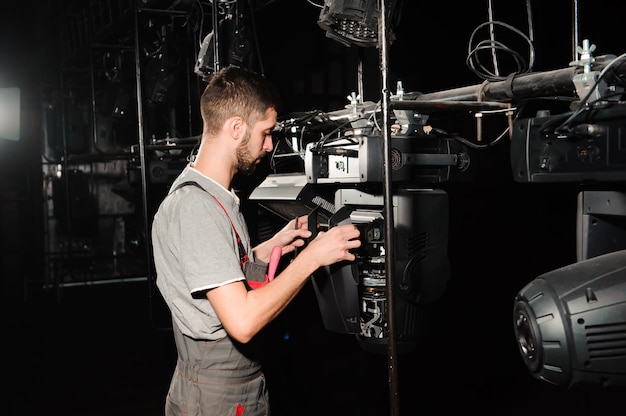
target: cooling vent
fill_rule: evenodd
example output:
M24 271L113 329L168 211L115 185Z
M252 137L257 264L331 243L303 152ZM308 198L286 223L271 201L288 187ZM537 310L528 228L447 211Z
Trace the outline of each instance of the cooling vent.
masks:
M403 167L402 158L402 153L398 150L394 148L392 148L391 153L391 167L393 171L398 170Z
M586 332L589 355L590 359L597 359L602 358L626 356L626 323L621 322L617 324L599 325L595 325L586 327Z

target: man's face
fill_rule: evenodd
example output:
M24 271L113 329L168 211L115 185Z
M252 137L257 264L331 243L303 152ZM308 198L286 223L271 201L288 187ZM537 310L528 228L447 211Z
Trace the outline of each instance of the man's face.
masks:
M273 149L273 145L271 133L276 124L277 114L275 110L270 108L266 112L266 117L258 122L251 128L247 127L241 142L237 149L236 158L237 156L237 166L238 172L247 175L251 175L255 170L257 165L264 156Z

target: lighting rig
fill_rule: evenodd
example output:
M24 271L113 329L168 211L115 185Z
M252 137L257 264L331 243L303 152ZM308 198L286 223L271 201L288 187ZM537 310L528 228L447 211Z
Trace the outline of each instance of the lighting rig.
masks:
M330 267L321 275L312 278L326 328L339 333L355 334L365 350L384 353L388 337L386 303L386 250L382 186L384 178L380 110L378 104L358 102L357 95L351 94L346 109L328 113L314 112L290 116L277 125L274 136L278 138L277 153L273 158L278 167L285 165L284 158L296 158L303 166L303 171L271 173L252 193L249 198L286 219L302 215L312 215L315 222L327 227L349 222L357 225L362 230L363 242L355 264ZM397 245L394 270L400 275L397 286L398 318L400 329L398 344L401 351L413 350L422 334L429 304L442 294L449 276L449 266L447 257L448 207L447 194L436 185L452 180L469 180L471 176L471 149L454 139L423 133L428 117L411 111L397 110L392 128L392 172L394 184L393 209Z
M450 272L447 255L448 199L441 185L446 182L472 180L474 172L474 155L507 137L510 141L510 159L513 178L518 182L567 182L615 188L626 178L626 158L622 144L626 119L624 96L625 55L593 56L594 48L587 39L576 49L575 58L566 68L542 72L533 71L532 65L506 76L487 76L481 84L430 93L406 93L399 81L393 94L387 86L386 51L398 8L395 1L324 1L318 23L330 38L347 45L376 46L380 53L383 88L380 102L363 101L361 93L352 92L344 109L329 112L315 111L295 113L281 118L273 134L277 140L271 161L274 171L251 193L250 199L285 219L306 214L323 229L350 222L361 228L362 245L353 264L340 264L324 269L312 279L324 324L331 331L355 335L361 346L368 351L394 353L414 350L427 327L430 305L444 293ZM517 293L514 302L513 332L523 359L533 377L567 387L579 383L626 385L626 228L612 220L626 215L626 198L619 190L582 191L579 196L578 263L541 275ZM431 124L431 114L462 111L476 116L476 139L470 140ZM507 128L491 142L482 141L482 116L495 113L505 117ZM550 102L529 115L527 108L529 103ZM500 46L493 38L487 49Z
M514 299L513 328L519 351L530 373L538 379L560 386L587 385L626 386L626 270L623 263L626 255L624 193L619 190L625 178L626 164L622 143L625 138L624 68L626 64L626 55L593 57L594 46L586 40L577 49L580 58L571 62L567 68L544 72L531 72L462 88L420 95L412 102L397 103L404 108L428 109L432 106L461 105L467 101L475 103L489 101L515 104L515 115L510 124L510 154L512 174L515 181L535 183L577 183L585 188L578 194L577 230L577 262L537 277L518 292ZM520 118L524 104L531 100L560 96L565 108L554 113L554 102L529 117Z

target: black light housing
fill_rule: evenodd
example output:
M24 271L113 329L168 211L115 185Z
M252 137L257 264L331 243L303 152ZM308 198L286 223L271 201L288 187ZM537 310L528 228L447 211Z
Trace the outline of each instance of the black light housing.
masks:
M328 37L348 46L354 45L368 47L378 45L379 0L325 0L323 7L318 20L318 25L325 30ZM388 26L390 40L393 40L393 34L392 30L399 15L396 11L396 6L397 0L382 0L387 1L386 8L389 14L390 18Z
M514 305L514 330L520 352L527 368L534 377L555 385L569 387L577 385L626 386L626 250L620 250L588 259L545 273L529 283L516 295Z

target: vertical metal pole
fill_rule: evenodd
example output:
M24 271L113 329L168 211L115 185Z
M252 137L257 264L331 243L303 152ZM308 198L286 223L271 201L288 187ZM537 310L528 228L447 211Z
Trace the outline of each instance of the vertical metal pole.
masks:
M70 265L69 269L72 275L74 271L71 265L73 257L73 246L72 242L73 238L72 213L71 208L72 198L69 192L72 192L69 174L70 172L68 160L69 154L68 146L69 146L67 119L67 106L65 92L65 71L62 69L60 73L61 107L62 138L63 148L63 153L61 163L61 168L62 180L65 187L64 192L66 223L67 230L66 237L67 260ZM57 301L59 301L61 296L61 281L55 272L55 285Z
M495 35L495 27L493 23L494 22L493 13L493 9L492 0L488 0L488 17L490 25L489 26L490 43L494 73L495 75L499 75L499 68L497 59Z
M390 93L388 88L387 47L387 29L385 0L379 0L379 11L378 32L380 60L382 93L383 135L383 159L384 163L383 176L385 233L385 252L387 315L388 332L387 340L389 387L391 416L397 416L399 413L397 353L394 291L394 271L395 265L393 195L391 165L390 127L389 107Z
M361 98L359 103L362 103L364 99L364 95L363 72L363 64L362 51L359 47L358 52L358 56L357 79L357 88L358 94Z
M578 61L578 56L577 48L579 45L579 15L578 0L573 0L572 11L572 49L573 61Z
M135 66L136 97L137 113L137 123L138 143L140 162L140 167L142 191L142 196L144 219L144 225L146 232L146 257L150 259L150 248L148 212L147 193L147 171L145 151L145 144L143 120L143 104L142 87L141 64L141 53L139 27L139 6L135 1L134 14L134 44ZM150 266L149 269L148 278L151 278ZM148 265L150 265L150 261L148 261Z
M134 44L135 66L136 98L137 109L138 143L140 163L141 188L142 192L143 225L145 232L145 250L147 273L147 280L149 304L149 314L152 319L152 305L153 287L155 276L152 266L151 243L151 224L149 218L149 212L147 188L148 186L147 179L148 175L143 120L143 102L142 89L141 54L139 26L139 6L137 1L135 1L134 8Z
M213 36L213 60L214 72L218 72L221 68L221 64L220 60L221 58L220 54L219 23L219 2L214 0L212 3L212 14Z

